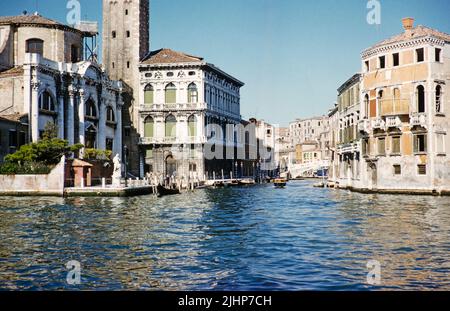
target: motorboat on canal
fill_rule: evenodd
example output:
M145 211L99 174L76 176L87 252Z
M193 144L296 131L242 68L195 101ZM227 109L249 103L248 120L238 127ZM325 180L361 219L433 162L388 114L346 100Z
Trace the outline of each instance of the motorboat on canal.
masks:
M177 189L173 189L167 188L159 184L157 187L157 196L160 197L169 195L173 195L180 194L180 191Z
M276 178L273 183L274 183L275 188L282 188L286 187L287 183L287 179L281 178Z

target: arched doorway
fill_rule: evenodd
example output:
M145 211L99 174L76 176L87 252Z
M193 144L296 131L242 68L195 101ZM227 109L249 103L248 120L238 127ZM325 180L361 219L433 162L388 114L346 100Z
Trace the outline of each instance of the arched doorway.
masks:
M175 158L174 159L173 155L170 155L166 158L165 162L166 166L166 176L170 176L168 177L175 176L176 174L177 168L177 164Z

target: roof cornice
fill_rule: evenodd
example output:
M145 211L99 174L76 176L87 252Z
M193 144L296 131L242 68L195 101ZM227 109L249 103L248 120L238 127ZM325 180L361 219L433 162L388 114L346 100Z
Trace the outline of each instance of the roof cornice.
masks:
M361 53L362 59L366 59L378 54L389 52L393 50L403 49L418 46L425 44L433 44L443 46L447 43L445 40L437 38L431 35L427 35L422 37L417 38L406 41L391 43L367 49Z

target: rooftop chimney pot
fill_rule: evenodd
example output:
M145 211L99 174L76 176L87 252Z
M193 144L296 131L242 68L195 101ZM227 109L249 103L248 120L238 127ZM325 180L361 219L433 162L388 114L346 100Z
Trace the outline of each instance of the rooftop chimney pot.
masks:
M408 18L403 18L402 21L403 26L405 31L409 31L413 29L414 25L414 18L406 17Z

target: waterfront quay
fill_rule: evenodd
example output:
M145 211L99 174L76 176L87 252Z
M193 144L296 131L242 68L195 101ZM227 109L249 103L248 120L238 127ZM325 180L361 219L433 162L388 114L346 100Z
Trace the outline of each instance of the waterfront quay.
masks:
M285 189L276 189L269 183L252 187L233 187L199 190L156 199L153 195L134 197L70 197L0 197L0 288L30 290L85 290L89 289L108 290L391 290L450 290L450 267L449 256L450 214L447 197L369 194L360 194L347 191L312 187L314 181L291 181ZM68 285L66 263L75 260L81 264L81 284ZM381 268L381 282L378 286L367 283L368 261L379 261Z

